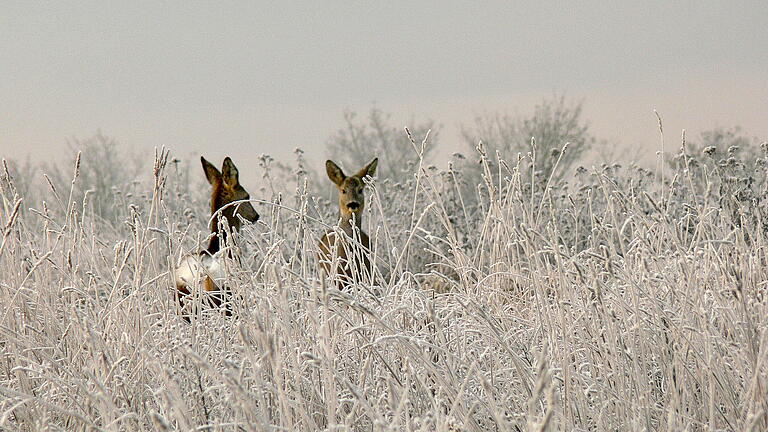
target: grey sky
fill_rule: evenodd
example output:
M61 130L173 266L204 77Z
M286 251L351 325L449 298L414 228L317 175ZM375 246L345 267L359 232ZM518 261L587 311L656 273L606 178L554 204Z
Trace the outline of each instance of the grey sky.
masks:
M98 129L134 147L168 146L183 156L194 150L218 160L229 153L242 170L264 152L286 160L294 147L301 147L318 160L328 137L342 124L342 110L367 111L374 102L404 125L412 119L433 118L444 126L441 143L451 152L460 146L458 126L482 111L527 112L539 100L558 91L585 102L585 113L597 135L654 152L659 138L653 108L663 114L667 142L677 144L681 128L693 133L716 126L740 125L753 135L768 136L768 2L599 2L332 2L97 2L2 2L0 28L0 156L50 158L65 146L67 137L88 137Z

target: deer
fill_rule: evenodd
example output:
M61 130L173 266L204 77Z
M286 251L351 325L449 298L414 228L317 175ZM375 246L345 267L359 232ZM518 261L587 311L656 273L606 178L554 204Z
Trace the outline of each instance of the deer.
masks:
M339 235L337 230L328 230L319 241L319 260L322 271L329 276L335 275L337 288L344 290L353 284L361 281L367 275L371 275L370 248L369 236L362 230L362 214L365 207L365 178L375 176L379 158L375 158L352 176L346 176L340 167L331 160L326 160L326 172L329 178L336 186L338 193L339 217L339 228L345 235Z
M174 276L176 287L176 297L183 313L185 300L194 292L204 291L204 302L207 306L220 307L225 304L225 316L231 316L231 306L229 302L229 290L225 287L220 286L217 282L225 277L223 262L224 254L221 248L227 237L227 231L222 228L219 222L221 218L225 219L232 232L239 231L243 220L253 224L259 219L259 215L249 201L249 194L239 182L238 169L229 157L224 158L221 172L201 155L201 163L207 180L211 187L210 207L212 216L210 224L211 236L207 247L199 252L184 256L174 270ZM234 258L230 249L226 253L228 257ZM189 317L184 315L185 320L189 322Z

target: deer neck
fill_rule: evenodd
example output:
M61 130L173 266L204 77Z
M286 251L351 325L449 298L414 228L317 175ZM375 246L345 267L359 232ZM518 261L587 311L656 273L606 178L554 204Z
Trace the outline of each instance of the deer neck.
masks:
M349 212L341 211L340 214L340 227L345 229L355 227L360 230L362 226L362 217L361 213L354 215L354 223L353 220L353 213Z
M218 208L212 205L212 215L213 217L211 221L210 230L213 235L209 241L208 245L205 250L208 254L213 255L217 253L221 250L221 246L225 243L228 235L226 230L222 229L222 225L219 220L225 216L221 214L217 214ZM230 225L231 229L236 229L236 227Z
M214 234L211 238L205 250L208 254L213 255L217 253L221 248L221 241L218 234Z
M221 229L220 226L215 219L212 223L211 231L213 235L210 239L205 251L211 255L218 253L221 249L221 245L225 242L226 238L226 231Z

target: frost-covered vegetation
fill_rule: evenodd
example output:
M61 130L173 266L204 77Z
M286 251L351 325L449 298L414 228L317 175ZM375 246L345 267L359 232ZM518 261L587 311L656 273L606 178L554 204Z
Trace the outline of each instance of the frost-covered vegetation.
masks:
M448 168L440 171L424 159L430 139L408 141L412 158L407 176L380 179L372 185L364 222L374 248L376 279L343 293L319 277L316 265L317 239L335 220L334 202L310 192L325 178L313 173L299 151L293 164L262 157L263 184L248 187L262 220L243 229L229 245L239 258L226 261L235 314L231 318L209 308L187 323L178 316L169 271L181 255L201 248L207 235L207 198L202 172L160 149L144 170L147 180L135 180L134 165L123 162L121 146L101 136L78 144L82 151L68 173L16 163L4 163L0 185L0 428L11 430L224 430L349 431L666 430L766 430L768 426L768 255L766 148L734 131L719 131L666 156L664 171L615 164L584 168L566 159L569 149L534 146L521 153L490 152L483 146L454 158Z

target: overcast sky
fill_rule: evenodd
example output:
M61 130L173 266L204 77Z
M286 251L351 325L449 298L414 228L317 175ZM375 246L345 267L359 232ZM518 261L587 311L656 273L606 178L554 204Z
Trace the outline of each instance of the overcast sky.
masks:
M459 125L471 123L476 114L488 111L527 114L535 103L558 92L584 102L584 112L597 135L654 154L659 142L654 107L663 115L667 142L677 143L683 127L691 134L713 127L739 125L754 136L768 137L768 1L676 2L646 0L641 2L448 2L195 2L3 2L0 17L0 148L2 157L54 158L70 137L89 137L97 130L137 149L165 145L178 154L201 153L214 160L230 154L244 172L262 152L287 160L294 148L301 147L319 161L328 137L343 124L343 110L368 111L374 102L404 127L410 120L431 118L443 125L442 146L448 152L460 148Z

